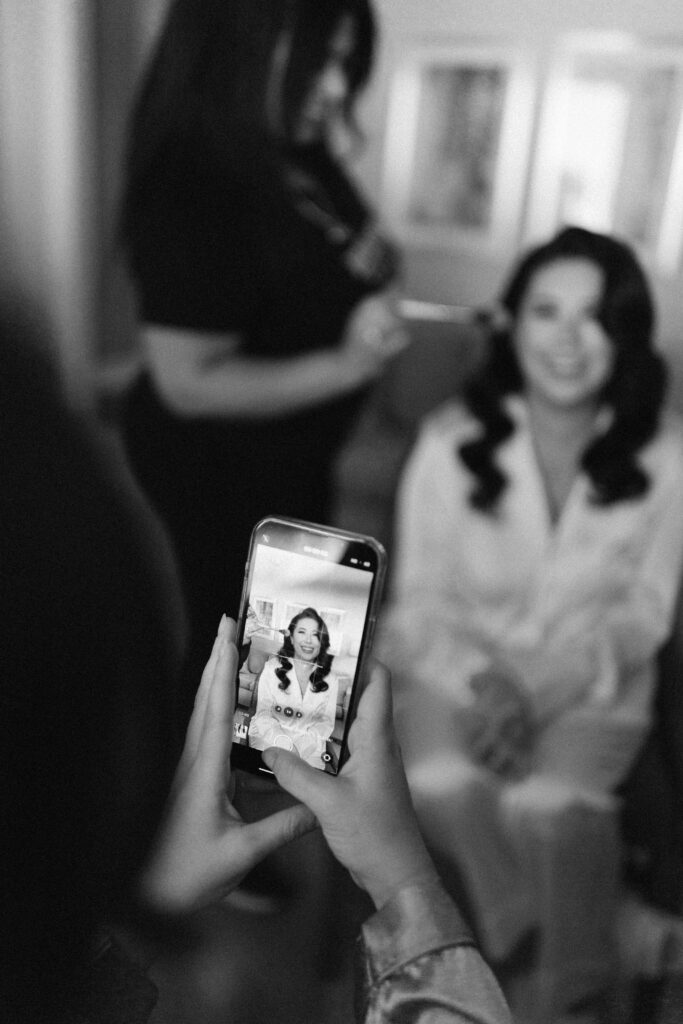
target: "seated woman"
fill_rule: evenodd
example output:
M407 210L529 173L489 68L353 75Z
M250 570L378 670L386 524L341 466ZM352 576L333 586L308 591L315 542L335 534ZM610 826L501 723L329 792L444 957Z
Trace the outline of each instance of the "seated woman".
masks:
M534 972L511 999L524 1019L549 1023L581 1001L597 999L610 980L612 965L611 926L618 879L618 838L614 795L649 732L656 655L670 628L683 554L683 426L663 407L666 371L653 346L654 310L647 282L631 251L616 239L569 227L520 261L492 319L490 354L460 402L440 408L425 424L405 470L398 499L393 591L380 636L381 657L394 669L397 728L421 825L449 883L463 890L486 954L500 966L533 949Z
M335 726L337 698L337 680L333 677L328 679L334 657L329 653L330 639L326 623L314 609L309 607L294 616L289 625L286 637L278 655L267 660L258 681L256 710L250 724L249 741L251 746L261 750L274 746L294 751L311 765L322 769L329 739Z

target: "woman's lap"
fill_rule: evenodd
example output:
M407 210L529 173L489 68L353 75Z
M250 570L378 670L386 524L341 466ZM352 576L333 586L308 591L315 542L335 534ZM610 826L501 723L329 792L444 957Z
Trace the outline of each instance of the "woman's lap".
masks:
M593 802L599 805L611 805L613 793L629 772L645 740L648 724L643 718L623 713L616 709L594 705L585 705L563 715L544 729L538 738L533 761L532 776L551 782L574 794L576 800Z
M573 959L600 956L605 971L609 960L609 929L618 881L619 845L616 810L609 791L599 787L628 765L639 745L642 727L636 728L632 720L601 721L602 716L581 713L568 716L547 732L540 746L535 770L522 780L504 781L457 750L434 752L408 766L409 781L422 828L442 870L463 891L485 951L493 960L503 960L532 927L540 928L547 972L560 976Z

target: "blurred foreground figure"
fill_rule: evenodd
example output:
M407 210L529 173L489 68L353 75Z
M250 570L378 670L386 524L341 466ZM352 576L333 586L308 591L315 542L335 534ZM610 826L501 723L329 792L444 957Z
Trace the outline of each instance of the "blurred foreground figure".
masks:
M0 1020L9 1024L146 1024L158 994L131 950L131 937L139 955L153 930L157 943L174 935L180 921L221 900L260 858L319 823L335 854L378 908L363 929L363 980L358 993L358 1019L370 1023L510 1024L504 1000L459 914L443 890L419 834L393 732L389 675L376 667L350 734L351 757L339 778L331 779L278 749L264 754L283 785L302 801L255 823L243 823L228 796L237 657L233 624L223 616L204 670L180 759L171 783L175 753L167 706L178 664L182 621L174 572L162 534L113 449L92 425L69 412L24 315L0 303L0 452L6 477L0 495L3 581L0 710L0 875L4 889L0 922ZM276 964L282 952L275 946L264 952ZM227 950L223 970L234 968Z
M666 371L653 346L654 313L647 282L631 251L613 238L570 227L520 260L494 316L489 357L460 404L450 403L426 422L403 477L398 506L398 544L393 591L379 650L395 674L397 724L416 807L428 841L455 890L462 890L486 953L504 969L534 963L532 981L510 996L522 1019L549 1024L571 1008L601 996L614 970L613 923L620 864L615 791L628 773L650 729L656 655L671 627L683 556L683 430L676 416L662 408Z

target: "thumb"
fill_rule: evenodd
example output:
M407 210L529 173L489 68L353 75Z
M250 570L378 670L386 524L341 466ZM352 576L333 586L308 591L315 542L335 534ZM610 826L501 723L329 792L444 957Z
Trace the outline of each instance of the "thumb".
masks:
M245 840L248 836L249 857L256 863L283 845L318 827L318 822L310 810L301 803L292 807L286 808L245 826L242 835Z
M312 767L303 762L300 757L292 752L275 747L271 747L262 752L262 759L274 774L280 786L308 807L317 814L316 808L324 805L326 788L330 781L320 770Z

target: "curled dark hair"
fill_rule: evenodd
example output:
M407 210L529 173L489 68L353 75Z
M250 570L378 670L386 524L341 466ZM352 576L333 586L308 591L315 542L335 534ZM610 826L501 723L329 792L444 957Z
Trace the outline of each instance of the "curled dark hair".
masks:
M353 50L346 63L348 90L343 113L350 128L355 128L353 114L356 97L370 76L376 41L376 27L369 0L174 0L144 75L133 111L126 157L125 188L121 207L120 230L124 244L134 237L140 207L171 152L182 146L195 153L198 143L235 177L247 180L281 174L282 153L292 141L298 115L313 80L328 58L329 41L344 15L351 17L355 30Z
M320 648L315 668L310 677L309 685L313 692L319 692L326 691L330 685L324 680L331 668L333 660L333 655L329 654L330 638L328 629L323 619L313 607L308 607L294 616L288 627L288 633L278 654L280 666L275 673L280 682L278 687L282 690L287 690L290 682L287 673L292 669L292 659L295 654L292 637L299 621L306 618L312 619L317 622L320 635Z
M603 273L604 283L598 318L614 347L614 367L600 397L613 414L608 428L591 442L582 455L581 464L592 485L594 503L603 506L644 495L649 486L648 476L638 463L637 454L656 433L666 388L667 374L665 363L653 347L654 307L647 280L631 249L619 240L578 227L566 227L547 243L530 251L516 268L501 298L503 309L515 319L533 274L549 264L563 259L584 258L595 264ZM493 512L508 482L495 459L496 448L514 432L514 423L504 406L505 396L524 391L524 383L513 346L510 328L506 328L491 330L489 355L464 392L466 406L483 427L482 435L460 446L458 456L476 478L469 503L480 511Z

